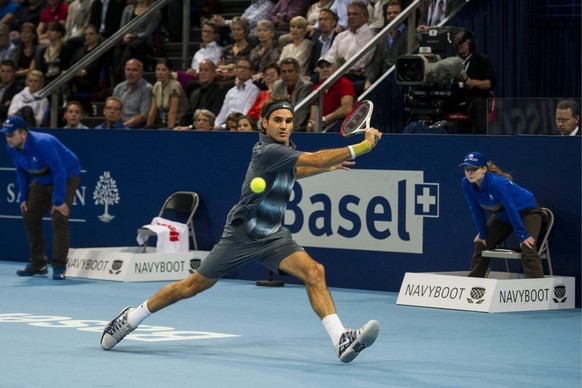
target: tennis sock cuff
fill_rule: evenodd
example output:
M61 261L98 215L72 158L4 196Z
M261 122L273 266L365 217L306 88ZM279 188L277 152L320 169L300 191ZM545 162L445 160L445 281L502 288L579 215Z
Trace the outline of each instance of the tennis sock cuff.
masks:
M337 314L330 314L322 319L322 323L330 338L334 346L335 346L339 343L341 336L345 330L343 325Z
M360 143L349 146L348 147L352 156L352 158L354 158L361 155L371 151L372 147L368 141L366 140L365 140L361 142Z
M139 326L143 321L152 314L147 307L147 300L139 306L133 310L128 314L128 322L131 327L135 328Z

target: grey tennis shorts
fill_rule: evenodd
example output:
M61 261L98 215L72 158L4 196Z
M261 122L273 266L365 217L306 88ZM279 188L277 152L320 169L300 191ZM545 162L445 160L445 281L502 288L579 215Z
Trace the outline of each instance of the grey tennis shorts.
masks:
M270 236L257 239L248 235L244 224L239 225L226 225L222 237L198 268L198 272L204 276L211 279L216 279L231 273L238 268L253 262L258 262L275 273L279 273L279 266L282 260L290 255L299 251L305 250L293 240L291 233L287 229L282 227L276 232Z

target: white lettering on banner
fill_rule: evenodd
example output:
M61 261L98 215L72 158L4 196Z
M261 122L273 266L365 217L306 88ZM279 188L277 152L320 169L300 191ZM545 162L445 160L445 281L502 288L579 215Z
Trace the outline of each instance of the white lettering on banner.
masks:
M53 328L65 328L91 332L102 333L103 329L110 322L99 320L75 320L69 317L57 316L37 316L26 313L6 313L0 315L0 324L5 323L23 323L34 327ZM212 332L190 331L179 331L171 327L159 326L141 325L124 339L131 340L150 342L211 339L234 337L238 337L239 335Z
M153 273L176 272L183 272L185 269L185 261L159 261L157 262L136 262L134 265L135 273L141 274L142 273Z
M339 176L342 172L320 175L298 181L295 185L289 204L285 213L284 224L293 234L297 242L305 246L423 254L423 218L439 218L439 186L435 183L424 183L424 171L351 170L343 179Z
M499 303L526 303L544 301L549 301L549 289L545 289L536 289L528 290L530 289L514 290L501 290L499 293Z
M443 286L425 285L421 285L407 284L405 290L405 295L412 296L429 297L433 298L454 299L462 299L465 288Z
M104 271L110 261L105 260L85 259L70 258L67 262L67 268L79 268L87 270L98 271Z

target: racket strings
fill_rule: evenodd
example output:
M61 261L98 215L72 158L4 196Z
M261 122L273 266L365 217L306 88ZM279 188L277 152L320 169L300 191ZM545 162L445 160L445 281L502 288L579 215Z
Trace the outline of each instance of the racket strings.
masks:
M367 116L371 108L369 104L362 104L356 108L345 120L343 124L344 133L348 134L353 132L362 127L366 122Z

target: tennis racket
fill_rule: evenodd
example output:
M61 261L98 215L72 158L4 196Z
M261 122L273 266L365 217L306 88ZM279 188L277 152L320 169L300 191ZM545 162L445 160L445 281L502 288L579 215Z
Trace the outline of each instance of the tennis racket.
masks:
M363 100L355 105L344 120L341 126L340 132L342 136L347 137L367 131L370 127L370 122L374 107L372 101L368 100Z

